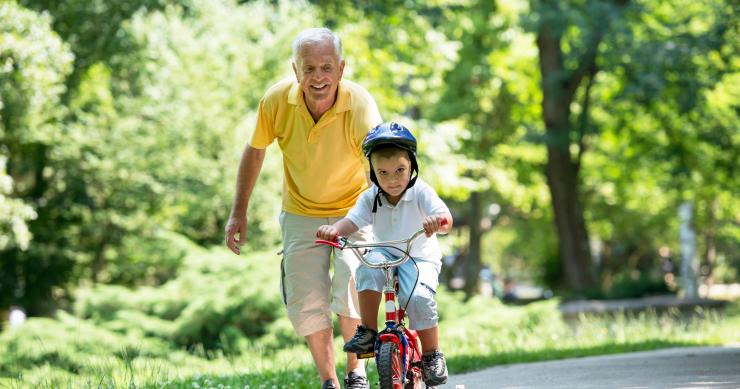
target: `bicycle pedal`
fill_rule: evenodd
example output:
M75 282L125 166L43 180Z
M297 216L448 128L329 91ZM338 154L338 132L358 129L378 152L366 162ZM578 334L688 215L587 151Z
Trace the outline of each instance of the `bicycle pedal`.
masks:
M358 359L363 359L372 358L376 355L375 354L374 352L368 352L366 353L358 353L357 356Z

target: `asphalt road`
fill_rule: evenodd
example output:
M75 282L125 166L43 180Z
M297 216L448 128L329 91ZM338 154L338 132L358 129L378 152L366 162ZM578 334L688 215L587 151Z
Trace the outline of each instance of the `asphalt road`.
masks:
M448 384L436 387L440 389L456 389L464 385L464 389L592 389L609 389L613 388L626 389L740 389L740 346L733 347L707 347L681 348L603 356L501 366L466 374L449 376Z

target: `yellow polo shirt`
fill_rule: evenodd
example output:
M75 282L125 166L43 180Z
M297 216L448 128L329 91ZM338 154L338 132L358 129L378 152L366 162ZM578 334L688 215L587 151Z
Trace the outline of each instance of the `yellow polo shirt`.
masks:
M249 144L255 148L264 149L276 139L282 151L284 168L283 211L299 215L317 217L333 217L344 216L355 203L360 194L367 188L366 165L361 150L361 144L368 131L382 121L377 105L371 95L359 85L349 81L340 81L336 103L315 123L306 105L299 85L293 78L279 82L269 89L260 102L256 127Z

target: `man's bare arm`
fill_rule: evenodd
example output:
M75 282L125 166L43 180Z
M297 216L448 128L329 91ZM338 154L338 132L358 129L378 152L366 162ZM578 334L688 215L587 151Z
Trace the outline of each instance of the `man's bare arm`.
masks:
M225 229L226 237L226 244L233 253L240 255L240 250L239 246L247 242L247 223L248 219L247 214L249 200L261 170L265 155L265 149L258 149L248 145L244 148L237 175L236 191L230 215ZM236 240L237 233L240 237Z

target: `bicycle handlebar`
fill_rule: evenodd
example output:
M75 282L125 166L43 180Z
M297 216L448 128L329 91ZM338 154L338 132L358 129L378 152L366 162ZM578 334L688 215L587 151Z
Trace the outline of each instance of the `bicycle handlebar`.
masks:
M362 263L371 268L389 268L399 266L408 260L412 244L418 238L426 231L422 228L406 239L366 243L350 243L347 237L340 236L336 241L332 241L317 239L315 243L320 244L324 244L332 246L341 250L347 248L351 249ZM405 244L406 248L403 256L395 260L385 261L378 263L371 263L367 261L359 250L361 248L384 247L395 245L396 244ZM444 226L448 223L447 219L443 219L440 225Z

